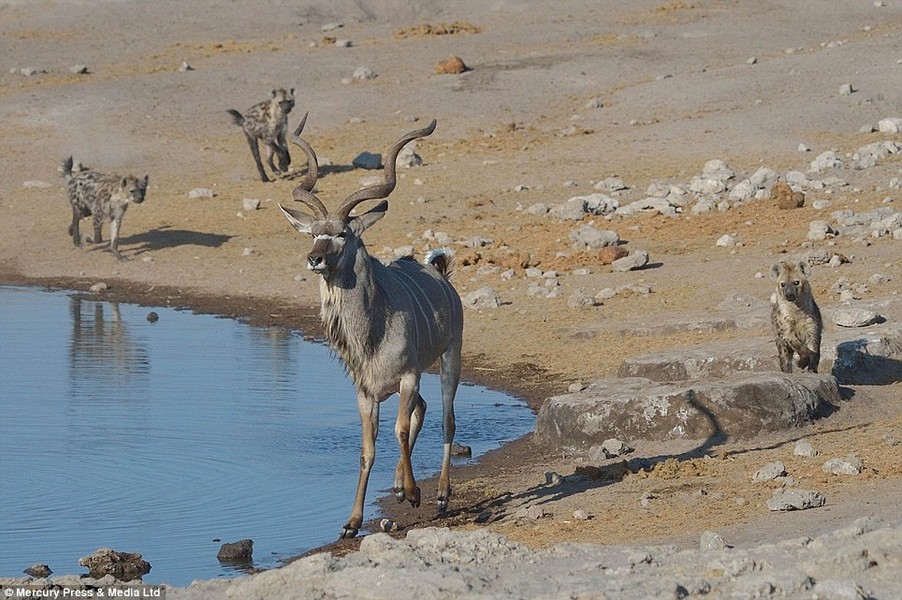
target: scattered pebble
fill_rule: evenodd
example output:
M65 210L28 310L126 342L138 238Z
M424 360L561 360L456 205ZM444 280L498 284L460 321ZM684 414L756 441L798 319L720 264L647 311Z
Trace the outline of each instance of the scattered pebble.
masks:
M463 301L464 306L477 309L486 308L496 308L501 306L502 302L498 293L490 287L484 287L464 296Z
M874 311L862 308L848 308L837 310L833 316L833 322L838 326L850 328L865 327L881 321L881 317Z
M781 488L774 491L771 498L767 502L768 509L772 511L782 511L803 510L823 506L826 502L826 497L819 492L811 490L801 490L793 488Z
M794 449L794 455L798 456L809 457L814 457L818 454L817 450L813 447L811 443L806 440L800 440L796 442Z
M752 478L754 482L765 482L774 480L786 474L785 467L783 463L779 461L775 461L767 464L756 472Z
M469 70L463 60L457 56L452 56L447 59L443 60L436 64L435 69L435 74L459 74Z
M849 456L840 458L833 458L826 461L822 467L822 469L825 473L837 475L856 475L862 472L864 467L861 458L854 454Z
M52 184L44 181L38 180L30 180L23 182L23 187L30 189L44 189L51 188Z
M194 199L199 198L211 198L216 196L216 193L212 189L206 188L194 188L187 193L188 198Z
M718 551L726 549L730 547L726 543L720 534L712 531L706 531L701 534L700 539L699 548L702 552L713 551Z

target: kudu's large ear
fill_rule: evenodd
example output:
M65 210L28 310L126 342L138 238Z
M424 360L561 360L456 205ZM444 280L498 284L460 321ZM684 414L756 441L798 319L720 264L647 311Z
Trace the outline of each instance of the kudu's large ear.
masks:
M348 221L348 225L354 233L358 236L384 216L388 208L388 200L383 200L370 210L360 215L353 217Z
M279 206L283 213L296 230L302 233L310 233L313 220L313 217L299 211L285 208L280 204Z

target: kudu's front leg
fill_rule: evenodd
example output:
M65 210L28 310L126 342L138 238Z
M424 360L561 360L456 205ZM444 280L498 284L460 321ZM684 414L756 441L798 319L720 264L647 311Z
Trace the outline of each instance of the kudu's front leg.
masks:
M425 403L419 395L419 374L404 376L400 384L398 417L396 421L395 430L400 449L400 456L396 471L394 492L399 501L408 500L414 508L420 505L420 490L416 483L413 472L411 460L411 454L413 446L422 424L422 418L425 412ZM421 414L413 416L419 410Z
M357 489L351 514L341 533L340 538L354 538L362 525L366 492L369 477L375 458L375 443L378 435L379 419L379 402L358 393L357 399L362 428L361 443L360 469Z

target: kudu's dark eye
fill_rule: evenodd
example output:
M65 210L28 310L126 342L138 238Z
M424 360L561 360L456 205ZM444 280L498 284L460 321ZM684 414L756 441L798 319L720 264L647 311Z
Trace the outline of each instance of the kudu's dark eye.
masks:
M339 232L337 235L338 238L345 238L347 234L346 231L342 230L344 231Z
M785 287L786 283L784 282L779 282L780 288Z
M798 286L800 283L800 281L796 280L797 281L793 281L793 285Z

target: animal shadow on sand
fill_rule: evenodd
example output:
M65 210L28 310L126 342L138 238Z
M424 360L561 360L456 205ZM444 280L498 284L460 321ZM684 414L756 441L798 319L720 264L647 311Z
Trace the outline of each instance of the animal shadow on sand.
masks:
M754 451L765 447L753 447L720 453L715 449L731 439L723 429L716 414L694 397L690 397L689 403L708 419L710 435L695 447L680 453L651 456L640 456L598 466L578 466L572 475L561 475L559 482L548 482L528 488L516 494L502 493L473 502L463 502L443 515L443 519L456 523L478 522L491 523L511 518L517 509L533 506L538 506L618 483L629 473L650 472L659 464L672 460L683 462L715 454L720 457ZM817 420L834 413L839 408L825 403L816 416ZM773 445L779 446L793 443L811 434L800 433ZM424 522L420 523L404 523L405 528L435 524Z
M141 233L132 235L121 239L121 243L130 246L138 245L137 249L133 250L133 254L137 255L150 251L188 245L218 248L230 240L233 236L221 234L209 233L178 229L173 229L168 226L163 226Z

